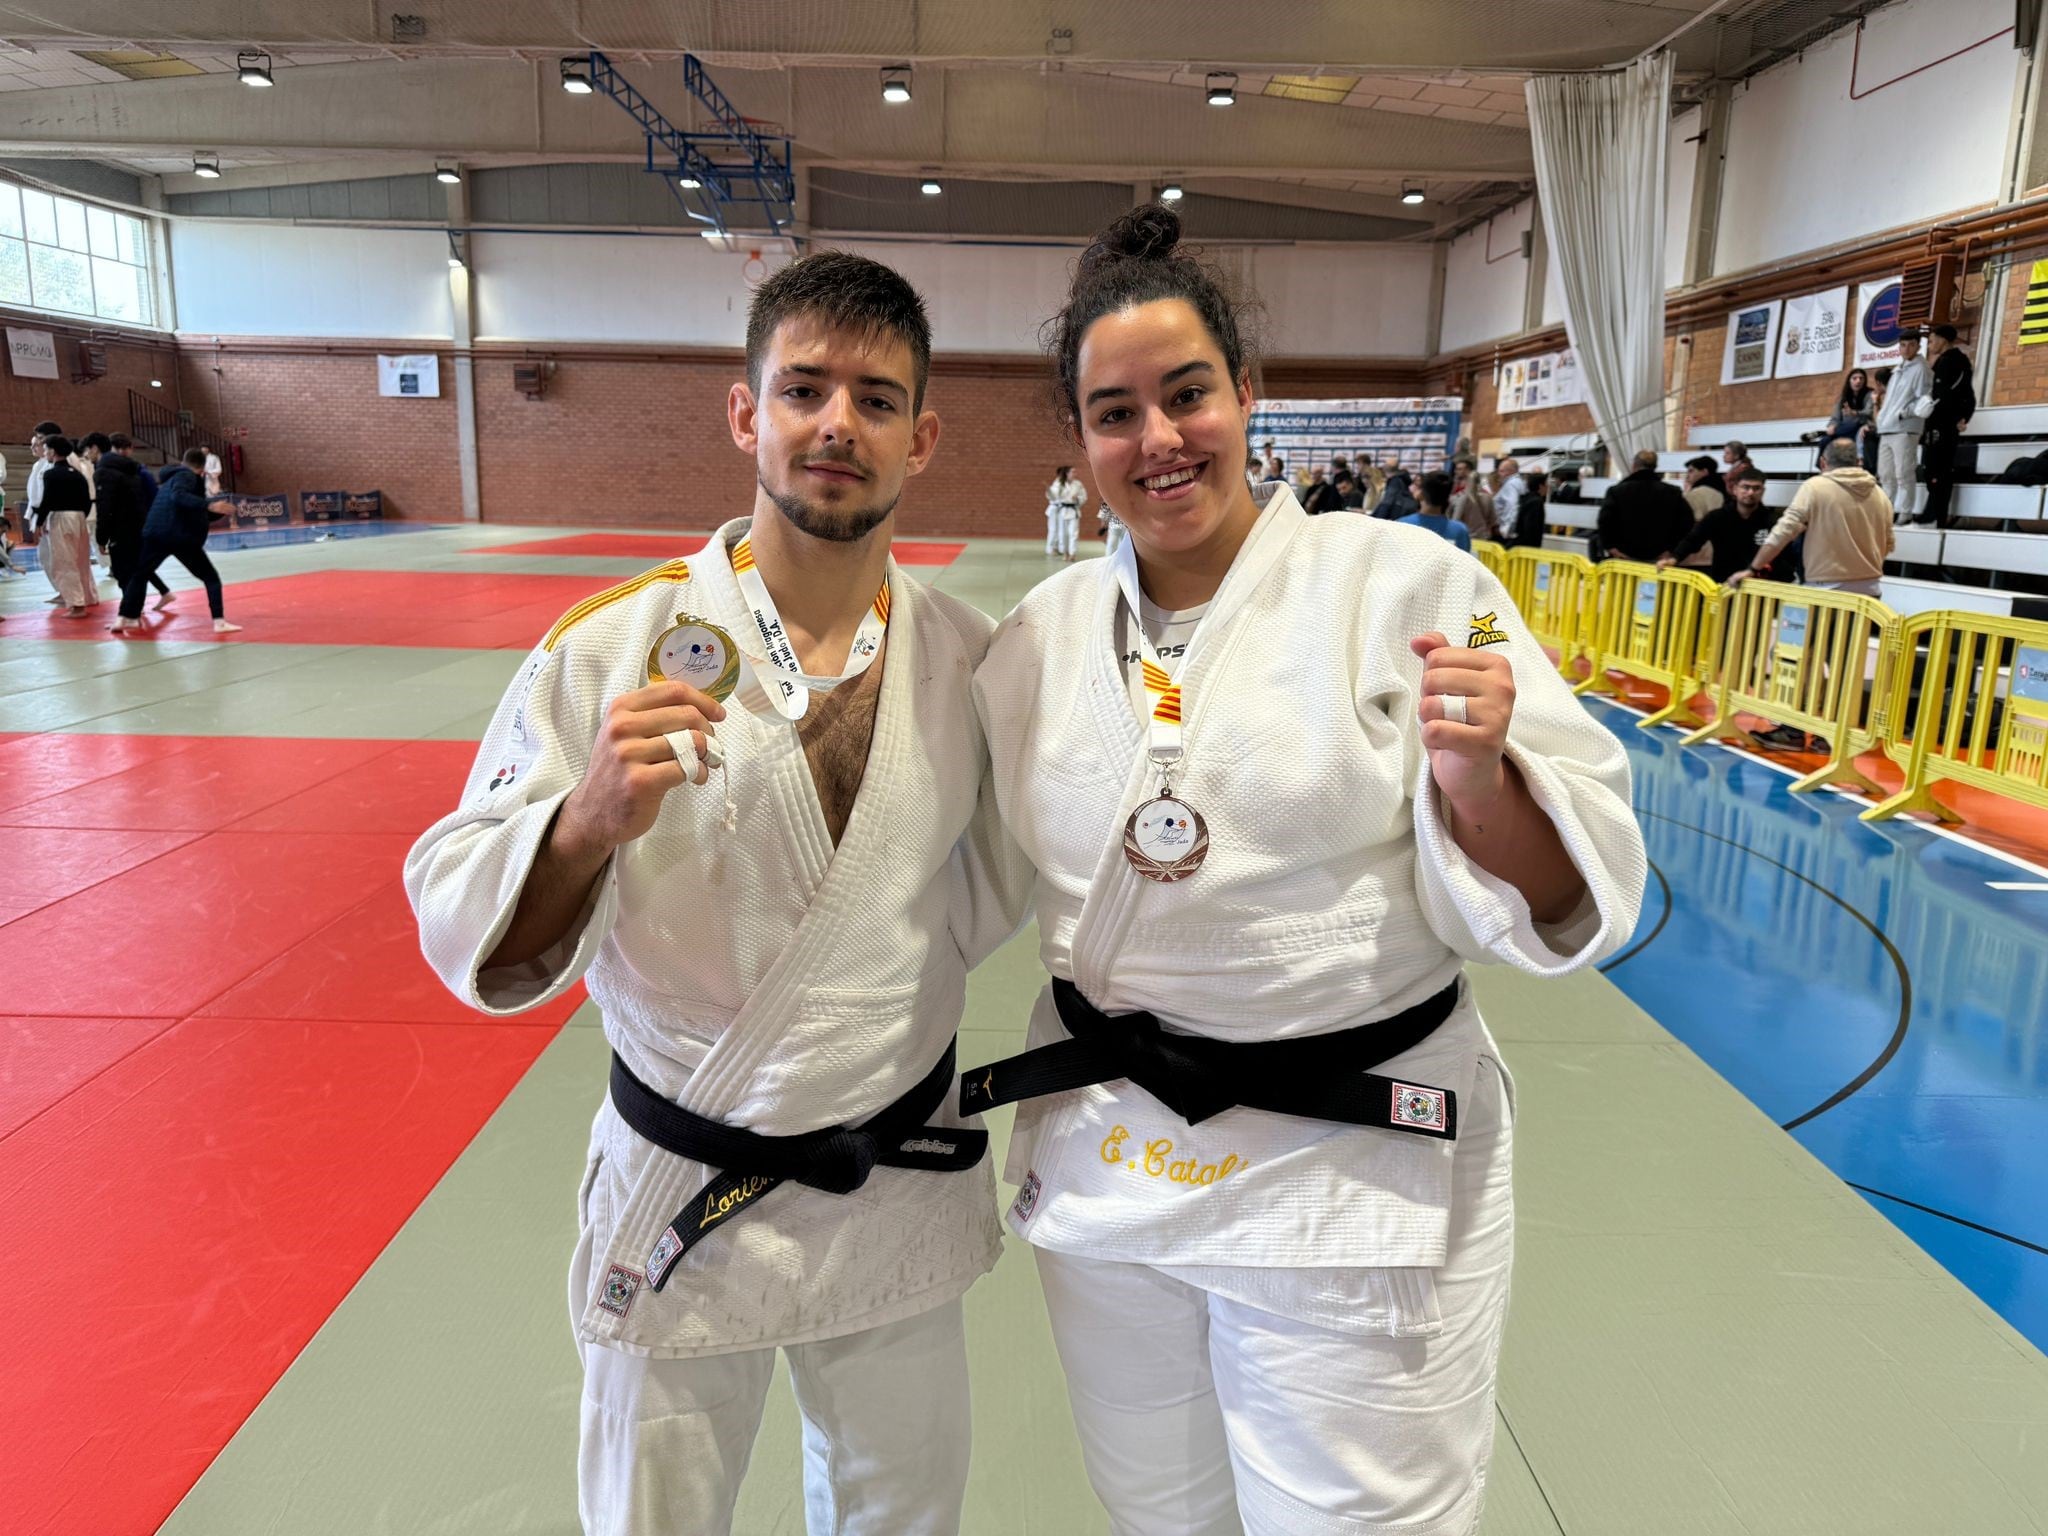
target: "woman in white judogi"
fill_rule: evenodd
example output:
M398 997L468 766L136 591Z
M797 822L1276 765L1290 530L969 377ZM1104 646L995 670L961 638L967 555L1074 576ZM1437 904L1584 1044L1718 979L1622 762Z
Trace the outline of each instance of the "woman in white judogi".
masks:
M1047 511L1048 533L1046 553L1050 556L1059 556L1070 562L1074 559L1078 534L1080 509L1086 495L1085 488L1071 473L1071 466L1060 466L1047 490Z
M1474 559L1419 531L1363 518L1309 519L1284 486L1260 507L1244 478L1251 387L1235 310L1203 267L1175 250L1179 221L1156 206L1125 216L1084 256L1058 335L1061 396L1096 486L1129 530L1129 545L1099 567L1054 576L1003 622L975 682L1005 824L1035 866L1041 953L1055 980L1035 1006L1026 1055L965 1072L964 1108L1021 1099L1007 1175L1020 1186L1008 1223L1034 1247L1090 1476L1120 1536L1468 1536L1476 1527L1493 1432L1493 1388L1511 1256L1510 1083L1460 974L1467 959L1558 975L1620 946L1634 922L1645 870L1622 749L1573 699L1497 583Z

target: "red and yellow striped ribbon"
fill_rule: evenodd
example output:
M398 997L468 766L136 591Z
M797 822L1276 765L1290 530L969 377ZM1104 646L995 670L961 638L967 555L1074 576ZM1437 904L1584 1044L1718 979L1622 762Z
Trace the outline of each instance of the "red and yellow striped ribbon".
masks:
M1149 659L1142 661L1142 682L1148 691L1158 696L1153 711L1153 718L1163 723L1179 724L1181 720L1181 689L1162 668Z

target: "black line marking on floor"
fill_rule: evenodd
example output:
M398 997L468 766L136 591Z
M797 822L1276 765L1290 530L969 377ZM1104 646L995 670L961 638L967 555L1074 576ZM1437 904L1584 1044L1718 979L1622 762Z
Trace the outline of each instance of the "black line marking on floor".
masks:
M1515 1447L1538 1490L1560 1536L1568 1536L1539 1474L1525 1451L1504 1405L1496 1399L1496 1409Z
M1781 1124L1782 1130L1791 1131L1846 1101L1882 1071L1902 1045L1908 1031L1913 997L1909 967L1889 937L1867 916L1833 892L1792 867L1720 834L1648 810L1637 810L1637 816L1658 820L1725 844L1777 868L1811 888L1850 914L1871 933L1892 960L1901 988L1898 1018L1892 1036L1877 1057L1856 1077L1815 1106Z
M1670 919L1672 911L1672 897L1668 880L1654 860L1647 860L1650 872L1654 875L1662 895L1662 911L1650 932L1622 953L1596 967L1601 974L1609 973L1647 948L1662 932Z
M2048 1255L2048 1247L2000 1230L1983 1225L1938 1209L1851 1181L1844 1180L1850 1187L1871 1196L1906 1206L1938 1218L1993 1237L2039 1254Z

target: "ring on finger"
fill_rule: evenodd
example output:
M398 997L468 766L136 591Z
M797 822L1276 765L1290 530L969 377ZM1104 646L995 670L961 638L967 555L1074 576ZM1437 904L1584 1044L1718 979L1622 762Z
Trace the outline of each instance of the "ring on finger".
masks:
M1469 723L1469 717L1466 697L1458 694L1446 694L1441 696L1443 701L1444 719L1454 723L1465 724Z

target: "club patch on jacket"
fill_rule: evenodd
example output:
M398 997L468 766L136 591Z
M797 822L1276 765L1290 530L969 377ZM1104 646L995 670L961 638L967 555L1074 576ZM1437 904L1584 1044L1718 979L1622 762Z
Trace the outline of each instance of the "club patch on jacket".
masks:
M1468 638L1468 648L1479 648L1509 642L1510 636L1498 627L1496 611L1483 614L1473 614L1470 623L1471 632Z

